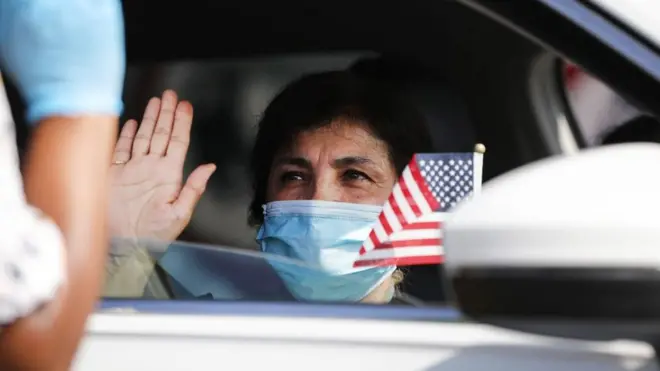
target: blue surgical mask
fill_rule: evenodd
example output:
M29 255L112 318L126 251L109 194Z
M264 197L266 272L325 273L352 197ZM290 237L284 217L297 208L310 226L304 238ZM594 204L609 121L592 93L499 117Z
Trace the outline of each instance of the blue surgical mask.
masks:
M256 236L263 252L293 259L301 264L284 263L275 259L268 261L277 272L293 295L299 300L320 301L343 301L356 302L361 300L388 278L396 268L395 266L353 268L353 264L358 257L361 244L366 240L382 209L378 206L337 202L308 200L271 202L264 206L264 222ZM394 291L389 289L387 301L391 300Z

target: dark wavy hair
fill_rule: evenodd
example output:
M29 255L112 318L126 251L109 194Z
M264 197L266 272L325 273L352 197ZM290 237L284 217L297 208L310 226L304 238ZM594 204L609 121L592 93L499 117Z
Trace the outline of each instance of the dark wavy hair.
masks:
M351 71L336 71L306 75L291 83L275 97L266 109L259 123L256 139L251 156L250 168L253 190L253 197L249 209L248 223L254 227L263 223L262 205L266 203L267 186L273 160L278 153L289 148L299 134L317 129L330 124L338 119L346 119L357 121L366 126L373 135L387 143L390 160L399 175L416 152L433 152L432 140L423 115L404 97L398 94L388 86L374 79L362 77Z

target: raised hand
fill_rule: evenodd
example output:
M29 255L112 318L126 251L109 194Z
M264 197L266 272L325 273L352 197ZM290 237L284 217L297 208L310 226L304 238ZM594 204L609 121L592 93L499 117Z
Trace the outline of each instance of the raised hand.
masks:
M215 170L215 165L207 164L197 167L183 184L183 169L186 153L189 145L193 111L192 105L186 101L177 102L177 96L174 91L166 90L160 99L155 97L150 100L146 108L140 125L134 120L127 121L122 130L115 149L111 171L110 232L113 237L138 238L151 238L170 241L175 240L189 222L194 208L201 196L211 175Z

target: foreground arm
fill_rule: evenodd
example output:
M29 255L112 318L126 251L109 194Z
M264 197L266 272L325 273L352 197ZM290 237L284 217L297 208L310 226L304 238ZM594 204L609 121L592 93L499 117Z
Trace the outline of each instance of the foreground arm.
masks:
M28 201L53 219L60 228L65 238L66 248L66 280L54 298L40 309L20 319L2 331L0 338L0 368L4 370L19 369L41 369L64 370L68 368L84 330L84 324L98 297L101 286L107 241L106 224L106 211L108 180L108 166L117 124L116 117L99 117L53 118L44 120L37 129L31 142L25 172L25 190Z
M7 319L0 333L0 370L68 370L83 332L87 316L92 310L100 292L107 242L106 225L108 180L108 167L121 106L121 93L125 67L122 13L119 0L1 0L0 5L0 61L4 73L15 83L26 102L28 122L37 126L29 143L24 174L26 200L18 196L14 199L27 210L26 201L52 219L59 228L63 240L42 241L33 250L45 252L64 248L65 259L63 280L50 283L60 288L50 297L32 296L34 310L18 313L18 320ZM26 266L23 273L27 276L48 280L48 272ZM4 235L3 239L16 240L15 236ZM54 266L63 262L53 259L50 263ZM3 249L17 249L13 246L1 245Z

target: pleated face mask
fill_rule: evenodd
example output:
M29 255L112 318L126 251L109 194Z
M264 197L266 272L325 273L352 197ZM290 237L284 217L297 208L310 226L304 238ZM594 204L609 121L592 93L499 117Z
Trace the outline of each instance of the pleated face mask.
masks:
M289 263L285 260L269 259L269 263L276 271L293 295L299 300L312 301L342 301L357 302L364 298L387 279L395 270L396 266L354 268L353 264L359 255L360 246L368 236L383 207L378 206L327 201L305 200L271 202L264 206L264 222L258 233L257 238L263 252L288 258L300 264ZM389 289L387 301L391 300L394 291Z

